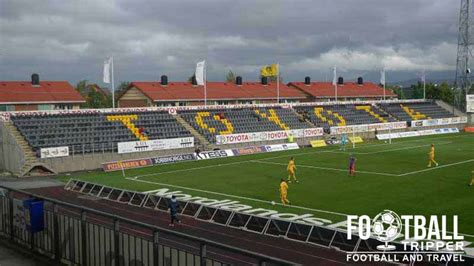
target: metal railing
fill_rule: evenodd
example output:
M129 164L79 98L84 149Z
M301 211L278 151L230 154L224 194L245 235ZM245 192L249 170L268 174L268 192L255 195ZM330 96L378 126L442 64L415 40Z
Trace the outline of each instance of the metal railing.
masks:
M255 265L290 265L294 263L198 237L159 227L123 217L37 195L32 193L0 186L5 196L0 195L0 236L7 237L14 243L46 256L56 261L76 265L114 265L118 266L139 265L220 265L244 264ZM44 231L33 233L28 230L21 206L24 198L29 197L44 200Z

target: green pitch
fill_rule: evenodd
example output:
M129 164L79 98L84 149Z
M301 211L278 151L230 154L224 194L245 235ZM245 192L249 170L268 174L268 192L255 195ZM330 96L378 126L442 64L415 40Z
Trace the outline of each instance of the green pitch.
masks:
M474 187L468 187L471 171L474 170L474 134L451 134L417 138L395 139L392 144L378 141L357 145L354 150L349 144L346 151L340 151L338 145L321 148L306 148L298 150L171 164L125 171L125 179L120 171L109 173L98 171L59 177L64 181L74 178L126 189L140 191L150 191L163 188L212 199L228 199L256 207L276 210L280 212L302 214L308 213L328 221L326 225L345 221L345 214L369 215L373 217L384 209L390 209L401 215L459 215L459 231L466 235L466 240L474 242ZM295 156L299 184L290 184L288 196L293 205L289 207L281 207L278 193L280 178L287 178L286 165L291 156ZM357 157L357 177L347 177L348 160L350 153ZM432 143L436 145L436 160L440 163L438 167L427 168L429 147ZM271 201L278 203L272 206Z

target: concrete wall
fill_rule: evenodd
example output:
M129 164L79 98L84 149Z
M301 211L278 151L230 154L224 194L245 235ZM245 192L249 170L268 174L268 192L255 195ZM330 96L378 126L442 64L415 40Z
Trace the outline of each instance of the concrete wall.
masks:
M22 162L24 161L24 154L22 150L11 133L6 127L3 122L0 122L0 171L6 171L14 173L19 173L22 166Z

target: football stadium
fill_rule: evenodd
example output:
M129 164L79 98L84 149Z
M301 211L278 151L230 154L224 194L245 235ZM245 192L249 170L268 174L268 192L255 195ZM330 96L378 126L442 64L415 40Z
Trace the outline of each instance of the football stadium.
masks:
M471 38L472 0L460 0L461 10L456 6L458 46L454 82L428 82L425 73L409 86L387 83L385 66L374 75L350 71L345 61L330 68L330 79L308 70L300 79L291 79L292 65L278 62L251 68L257 79L244 79L244 66L235 74L230 70L225 81L213 78L211 59L193 61L192 76L187 80L172 66L150 80L129 69L136 78L115 87L114 71L124 74L120 57L108 56L100 59L102 86L83 80L72 86L69 77L45 80L38 73L57 67L50 65L36 66L33 72L21 72L22 80L11 80L3 73L0 85L0 265L338 265L474 265L474 94L469 67L472 43L463 40ZM413 72L410 66L402 63L403 71ZM10 61L4 60L0 69L7 69ZM252 16L242 10L242 17ZM7 37L9 30L1 31Z

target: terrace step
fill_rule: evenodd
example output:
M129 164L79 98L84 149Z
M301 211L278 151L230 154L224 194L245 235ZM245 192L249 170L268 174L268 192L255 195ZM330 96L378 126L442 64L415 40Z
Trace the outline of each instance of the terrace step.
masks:
M190 125L178 114L174 115L173 115L177 121L193 135L198 140L201 145L207 146L211 146L211 145L207 139L203 136L196 130Z

